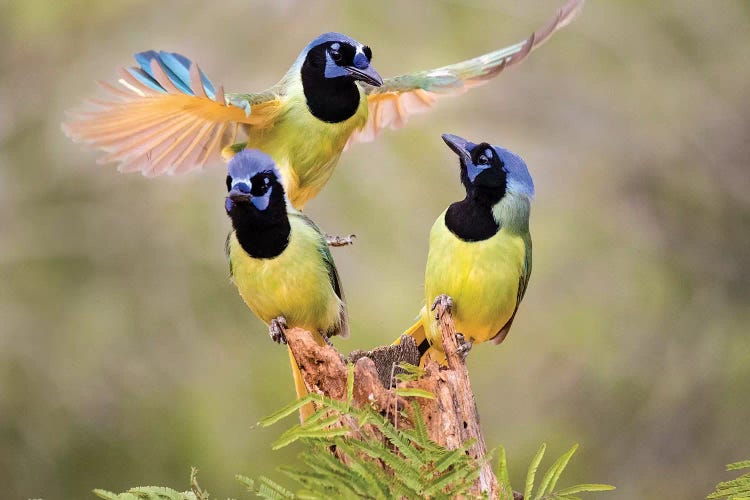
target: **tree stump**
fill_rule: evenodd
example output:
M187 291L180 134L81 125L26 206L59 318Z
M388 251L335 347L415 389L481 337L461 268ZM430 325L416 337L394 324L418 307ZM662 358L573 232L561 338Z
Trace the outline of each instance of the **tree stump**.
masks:
M409 410L405 399L395 394L394 388L416 388L431 392L436 399L415 398L422 410L430 438L437 443L449 449L456 449L471 440L474 441L467 453L483 464L471 494L478 496L485 494L490 498L514 499L513 492L500 491L497 479L486 456L487 450L481 431L478 413L463 354L459 352L455 329L450 312L444 304L438 304L437 311L447 366L441 366L431 359L424 367L425 375L417 380L394 383L393 375L399 362L418 364L418 352L412 337L403 337L401 345L381 347L369 352L355 351L350 357L354 365L354 403L361 406L372 405L384 415L397 415L393 408ZM341 400L347 398L347 360L331 345L319 346L305 330L296 328L285 331L288 344L297 362L308 391ZM411 426L408 420L398 422L398 426ZM341 422L351 428L351 423Z

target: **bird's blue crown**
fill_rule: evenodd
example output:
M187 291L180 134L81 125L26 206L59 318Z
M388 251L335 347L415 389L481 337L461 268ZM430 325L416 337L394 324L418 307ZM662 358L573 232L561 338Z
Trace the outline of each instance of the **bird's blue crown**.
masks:
M255 175L262 172L272 172L280 181L281 177L273 160L265 153L259 150L253 149L244 149L233 156L228 165L228 175L233 179L250 179Z
M493 145L494 149L503 163L505 171L507 175L507 191L530 198L534 198L535 192L534 183L527 166L523 159L515 153L499 146Z

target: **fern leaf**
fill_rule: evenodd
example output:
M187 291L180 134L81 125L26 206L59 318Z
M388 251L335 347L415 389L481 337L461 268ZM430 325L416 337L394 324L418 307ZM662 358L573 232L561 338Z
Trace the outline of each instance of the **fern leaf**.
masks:
M433 443L430 439L422 411L420 406L415 400L411 404L413 415L412 421L413 421L415 441L421 446L426 447Z
M499 450L498 465L496 474L499 484L501 493L505 496L502 500L513 500L513 492L509 477L505 448L500 445Z
M576 443L571 449L557 459L545 474L539 487L537 494L534 498L534 500L541 500L545 494L553 492L561 474L567 466L571 458L578 448Z
M546 448L546 443L543 443L540 447L533 459L528 469L524 492L524 498L526 499L530 498L533 490L535 475L539 465L544 455Z
M435 399L435 395L431 392L426 390L415 388L396 388L394 391L396 395L404 397L419 397L429 399Z
M262 427L267 427L292 414L297 412L301 407L315 400L315 394L309 394L284 407L273 414L261 420L259 423Z
M414 464L409 461L404 459L385 447L382 443L378 442L353 440L350 445L368 456L381 461L393 471L393 478L399 481L403 484L411 491L417 493L421 491L423 478L422 475L421 464Z
M746 461L742 461L726 465L726 469L728 471L739 470L746 468L750 468L750 460L744 460Z
M591 492L608 491L615 490L615 486L604 484L580 484L555 492L555 495L560 496L568 496L577 493L587 492Z
M418 366L407 363L401 363L397 366L403 371L395 376L395 379L401 382L412 381L417 380L423 377L425 373L424 369Z
M347 387L347 404L351 407L353 400L354 376L354 364L348 362Z
M317 430L318 429L308 430L301 428L294 432L279 439L272 444L272 449L277 450L287 446L290 444L303 439L322 439L331 440L336 437L347 435L350 431L345 428L336 428Z

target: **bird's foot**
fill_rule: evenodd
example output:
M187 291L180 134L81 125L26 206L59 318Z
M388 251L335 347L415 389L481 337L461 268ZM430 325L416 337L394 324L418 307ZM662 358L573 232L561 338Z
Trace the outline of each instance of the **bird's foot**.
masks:
M435 319L438 320L441 318L441 310L443 314L452 312L453 306L453 299L449 296L445 294L442 294L436 297L431 307L431 311L439 310L435 313ZM437 309L439 304L442 306L442 309Z
M287 324L286 320L283 316L279 316L271 321L269 327L269 334L272 340L277 343L283 345L287 344L287 340L285 334L285 329L287 328Z
M473 343L466 340L463 334L456 332L456 339L458 346L457 353L461 355L464 360L467 358L469 351L473 348Z
M351 245L353 244L355 239L356 239L356 235L352 234L346 236L330 235L326 234L325 237L326 243L331 247L339 247Z

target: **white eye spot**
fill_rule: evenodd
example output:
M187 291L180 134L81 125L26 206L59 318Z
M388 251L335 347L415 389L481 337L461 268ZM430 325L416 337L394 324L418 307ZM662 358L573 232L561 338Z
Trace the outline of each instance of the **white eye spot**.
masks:
M339 43L335 43L331 45L331 49L332 49L336 51L340 50L340 45Z

